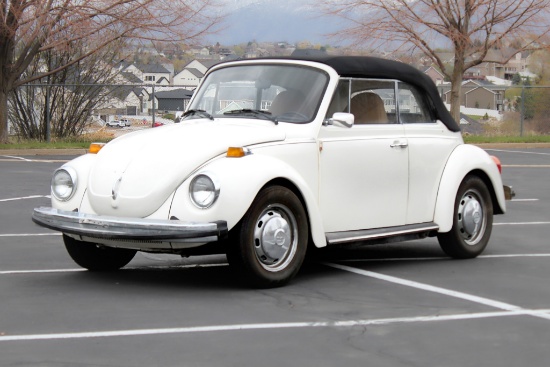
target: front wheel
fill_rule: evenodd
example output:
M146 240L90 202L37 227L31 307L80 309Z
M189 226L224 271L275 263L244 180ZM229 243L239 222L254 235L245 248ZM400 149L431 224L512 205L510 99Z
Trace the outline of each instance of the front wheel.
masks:
M136 250L124 249L99 246L94 243L86 242L77 240L64 234L63 239L67 250L72 259L80 266L92 271L110 271L117 270L125 266L132 260L136 253Z
M493 207L489 191L485 183L478 176L467 176L460 185L454 205L453 226L449 232L437 234L438 240L441 247L446 254L454 258L473 258L482 253L488 243L491 234L493 221Z
M291 280L298 272L304 260L308 241L308 223L305 211L300 200L291 190L281 186L271 186L264 189L259 193L239 225L233 230L227 256L231 266L243 273L247 280L255 286L264 288L282 286Z

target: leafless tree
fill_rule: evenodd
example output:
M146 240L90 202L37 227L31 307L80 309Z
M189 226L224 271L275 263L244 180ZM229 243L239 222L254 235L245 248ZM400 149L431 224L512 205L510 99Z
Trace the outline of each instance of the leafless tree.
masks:
M50 135L61 138L80 134L91 120L92 114L99 104L108 99L117 89L113 86L108 88L107 84L116 84L119 74L112 67L118 60L118 52L122 41L101 49L78 63L41 79L41 83L28 83L17 88L8 96L8 108L10 121L18 137L29 139L47 140ZM66 64L81 52L85 52L81 46L70 50L47 50L34 59L21 78L28 78L39 73L45 74Z
M199 38L207 33L212 32L219 19L214 8L214 0L17 0L0 0L0 142L7 141L7 107L8 95L20 86L52 75L76 64L105 47L121 40L156 40L180 42L184 40L188 41ZM25 73L30 65L44 53L54 50L59 51L74 49L78 46L82 52L76 53L54 69L45 69L35 74Z
M550 32L550 0L323 0L323 6L326 13L340 15L349 25L346 31L340 33L344 37L366 46L377 49L382 46L389 51L409 49L419 50L430 58L451 82L451 114L458 121L460 114L460 89L465 71L484 62L506 63L518 52L546 47L541 42ZM514 41L516 52L511 54L501 54L493 60L491 50L502 49L505 44ZM454 58L450 64L436 51L442 47L450 47L454 53Z

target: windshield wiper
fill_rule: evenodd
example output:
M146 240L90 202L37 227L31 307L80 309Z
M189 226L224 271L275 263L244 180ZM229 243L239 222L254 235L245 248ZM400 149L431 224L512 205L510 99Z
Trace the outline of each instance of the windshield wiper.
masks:
M249 109L240 109L236 110L233 110L225 112L224 111L224 115L252 115L259 118L272 121L273 122L274 122L277 126L278 122L275 118L272 117L270 112L261 110Z
M196 109L192 109L187 111L181 116L184 118L190 116L198 115L200 117L206 117L210 119L210 120L214 120L214 117L210 114L204 110Z

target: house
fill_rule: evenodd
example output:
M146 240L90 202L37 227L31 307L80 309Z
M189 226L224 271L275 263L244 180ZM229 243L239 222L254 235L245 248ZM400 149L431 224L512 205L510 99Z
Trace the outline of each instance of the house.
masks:
M436 85L441 85L444 81L444 76L439 70L432 66L429 66L419 69L427 75L433 80Z
M155 109L159 111L163 111L165 113L174 113L181 112L185 110L194 92L186 89L180 88L169 90L156 92L150 96L150 100L154 99Z
M183 70L174 76L174 86L180 86L184 87L188 89L194 89L197 87L204 76L204 73L195 68L184 68Z
M199 59L195 59L188 63L185 67L186 68L194 68L198 70L202 73L205 74L208 69L213 66L219 63L221 61L217 60L213 60L207 59L209 60Z
M141 73L141 78L145 83L149 84L170 85L171 74L164 66L156 64L140 64L135 66L137 67Z
M173 85L183 87L187 89L194 90L198 86L207 70L214 65L220 62L219 60L193 60L186 65L183 70L176 74L173 79Z
M119 65L119 71L122 73L131 73L141 81L141 83L161 85L170 85L172 74L167 68L162 65L158 64L138 64L134 63L130 64L122 62Z
M514 49L508 48L503 49L490 49L485 57L485 60L491 60L482 63L474 69L479 72L479 76L487 76L496 77L502 79L511 80L515 74L520 74L527 71L530 53L526 52L518 52Z
M494 84L486 80L480 80L464 80L462 84L461 90L460 105L465 107L474 108L479 108L495 110L502 110L504 97L506 86ZM450 103L450 90L443 93L443 98L446 103Z

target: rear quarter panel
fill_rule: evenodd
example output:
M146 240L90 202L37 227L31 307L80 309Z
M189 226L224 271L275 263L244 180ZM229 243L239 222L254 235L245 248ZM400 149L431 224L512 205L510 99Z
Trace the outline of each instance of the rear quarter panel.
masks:
M434 216L434 222L439 225L439 232L447 232L451 229L453 222L454 204L459 187L464 178L467 174L478 171L487 177L490 184L489 191L494 191L496 199L496 204L503 213L506 209L503 186L501 176L496 165L492 159L485 151L478 147L468 144L458 145L449 158L446 165L440 182Z

